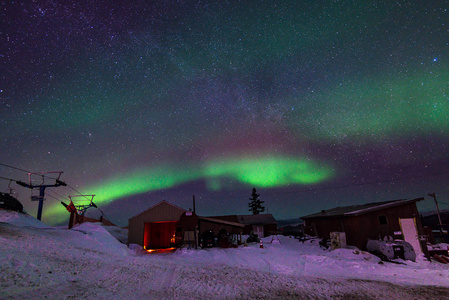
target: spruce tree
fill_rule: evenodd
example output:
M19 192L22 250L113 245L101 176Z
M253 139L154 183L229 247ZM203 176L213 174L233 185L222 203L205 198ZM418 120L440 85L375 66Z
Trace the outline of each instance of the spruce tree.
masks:
M251 198L249 198L250 202L249 203L249 211L251 211L253 215L255 215L265 211L265 207L261 204L265 202L259 199L260 194L257 194L256 188L253 188L252 191Z

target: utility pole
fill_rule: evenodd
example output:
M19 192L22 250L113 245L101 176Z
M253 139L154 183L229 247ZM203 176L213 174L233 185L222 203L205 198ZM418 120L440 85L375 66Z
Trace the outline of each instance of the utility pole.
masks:
M31 201L39 201L38 208L37 219L41 221L42 214L43 204L45 193L45 189L49 187L55 187L64 186L68 185L66 183L59 180L60 177L63 172L62 171L59 171L55 172L46 172L32 173L28 173L29 177L29 182L28 184L20 181L16 181L17 184L27 188L34 189L39 189L39 196L33 196L31 197ZM44 184L45 182L45 174L56 174L54 173L59 174L55 180L55 184ZM33 185L32 179L32 175L37 175L42 177L42 183L38 185Z
M438 218L439 220L439 224L441 228L443 226L442 222L439 209L438 203L436 198L436 194L433 192L434 193L429 193L428 196L433 197L435 202Z
M444 242L448 242L447 237L445 237L445 235L443 231L443 225L440 214L438 204L436 197L436 195L433 191L433 193L429 193L428 196L430 196L434 198L435 203L437 211L437 213L439 221L439 228L441 236Z

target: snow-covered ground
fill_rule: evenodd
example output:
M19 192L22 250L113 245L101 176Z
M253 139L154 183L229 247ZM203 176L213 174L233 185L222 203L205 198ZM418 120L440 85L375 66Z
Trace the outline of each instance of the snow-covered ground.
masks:
M419 259L415 262L403 261L404 264L379 263L379 259L369 253L346 249L330 251L321 249L315 240L302 243L295 239L281 236L272 242L272 237L265 237L263 249L257 244L231 249L214 248L203 250L182 249L172 253L150 254L134 249L130 249L112 236L114 230L106 229L99 224L86 223L70 230L60 227L50 227L27 215L0 210L0 299L9 299L172 299L327 299L331 298L348 299L449 299L449 265Z

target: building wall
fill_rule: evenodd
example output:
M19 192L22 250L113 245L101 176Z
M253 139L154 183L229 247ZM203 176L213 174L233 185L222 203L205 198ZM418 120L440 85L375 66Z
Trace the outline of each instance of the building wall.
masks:
M342 220L343 219L339 217L337 218L326 218L318 219L318 218L306 221L306 225L311 226L315 225L317 235L322 238L327 238L327 240L330 236L330 232L337 231L344 231L344 226Z
M209 222L201 220L199 224L200 235L201 234L207 230L211 230L216 236L220 231L221 229L225 229L228 234L242 234L244 228L240 227L235 227L231 225L216 223Z
M264 227L264 235L265 237L276 233L278 231L277 224L265 224Z
M128 244L137 244L143 246L144 244L144 235L145 223L152 222L174 221L178 221L181 215L185 210L176 207L166 202L162 202L157 205L138 215L130 219L129 220L128 240Z
M418 234L422 234L422 228L417 208L415 203L409 203L403 205L389 208L357 216L350 216L330 218L329 217L306 219L306 225L311 226L315 225L317 231L317 235L322 238L330 239L330 232L338 231L346 233L347 244L359 247L361 249L365 249L368 239L377 239L391 236L395 238L394 232L401 230L399 223L399 218L415 218L418 230ZM385 217L386 224L380 224L379 216Z

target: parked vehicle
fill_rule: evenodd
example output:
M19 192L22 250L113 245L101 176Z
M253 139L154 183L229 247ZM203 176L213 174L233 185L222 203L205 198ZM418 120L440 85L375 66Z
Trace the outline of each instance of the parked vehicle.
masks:
M252 233L251 232L249 236L246 240L247 243L259 243L260 241L260 239L257 234Z
M201 234L200 242L201 248L208 248L216 246L215 237L213 231L209 230L205 231Z

